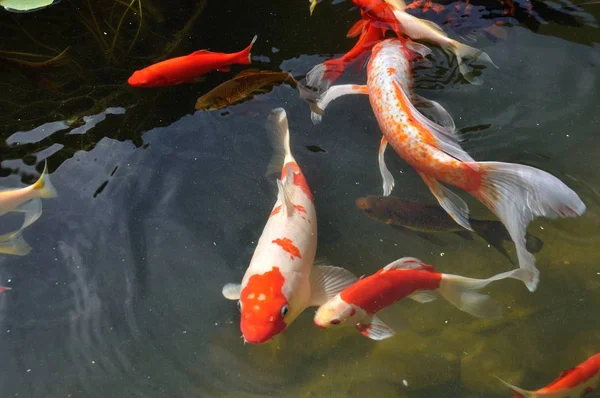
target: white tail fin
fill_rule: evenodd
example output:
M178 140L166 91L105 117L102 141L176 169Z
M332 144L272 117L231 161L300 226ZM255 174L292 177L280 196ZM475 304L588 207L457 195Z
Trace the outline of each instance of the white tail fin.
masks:
M268 128L272 133L273 138L274 154L269 164L268 169L266 174L269 175L273 173L280 172L285 164L291 161L295 161L291 153L288 122L286 112L283 108L274 108L268 118Z
M483 79L473 75L472 70L465 62L466 59L484 61L498 68L493 62L487 53L483 51L469 46L453 40L452 44L452 48L457 59L460 73L464 76L466 80L475 85L480 85L483 83Z
M487 295L480 294L477 291L485 287L492 282L508 278L514 278L525 282L531 278L531 271L520 269L499 274L487 279L478 279L470 278L449 274L442 274L442 279L438 291L442 297L461 310L477 317L484 318L492 318L502 316L502 310L500 304Z
M517 394L516 397L528 398L532 398L536 396L536 392L532 391L525 390L508 383L496 376L495 377L505 385L515 394Z
M47 161L45 161L45 166L41 176L33 185L34 189L36 192L38 197L43 198L52 198L57 197L57 192L55 188L51 182L49 175L47 171Z
M525 282L530 291L535 291L539 280L539 272L535 266L535 257L526 250L526 227L535 218L541 216L551 218L579 216L585 212L586 207L577 194L558 179L546 172L529 166L496 162L478 162L481 171L482 181L479 190L471 193L491 209L505 226L515 244L520 267L532 271L532 279Z

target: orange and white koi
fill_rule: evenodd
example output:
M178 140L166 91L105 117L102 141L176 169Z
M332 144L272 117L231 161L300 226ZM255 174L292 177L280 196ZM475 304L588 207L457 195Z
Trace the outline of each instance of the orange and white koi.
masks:
M477 317L486 318L500 317L503 313L500 304L492 301L489 296L477 292L492 282L508 278L523 280L528 278L528 271L519 269L499 274L487 279L475 279L449 274L437 273L431 265L424 264L421 260L410 257L404 257L389 264L374 274L359 280L345 289L318 308L314 318L314 324L322 329L337 325L355 326L361 334L375 340L381 340L393 336L396 332L375 316L377 312L405 298L409 298L422 303L430 302L437 298L436 292L458 308Z
M265 342L283 331L308 307L321 305L352 282L353 276L342 268L327 266L313 266L317 245L317 221L312 192L300 168L292 155L290 148L288 123L285 110L278 108L273 110L269 118L274 127L277 141L283 155L278 163L283 163L281 170L281 179L277 181L278 189L278 198L263 231L241 284L226 284L223 289L223 295L228 299L237 300L241 315L240 327L245 342L257 344Z
M428 109L436 119L437 123L427 118L416 108L411 90L411 51L419 51L419 47L405 40L387 39L374 46L367 70L368 81L366 86L340 85L331 87L316 104L322 111L333 99L346 94L368 94L371 105L383 135L379 152L379 165L383 180L384 195L388 196L394 185L393 177L384 163L384 152L389 142L399 156L417 171L439 203L458 224L471 231L468 206L460 197L444 186L441 182L455 186L471 194L489 208L502 221L516 246L520 267L531 271L531 279L525 282L530 291L534 291L539 281L539 272L535 266L535 257L526 250L526 227L533 219L541 216L551 218L580 216L587 208L577 194L557 178L544 171L526 165L496 162L477 162L460 147L452 118L438 103ZM318 122L322 116L312 113L313 122Z
M501 379L498 379L504 384L515 394L513 398L577 398L596 389L600 379L600 352L589 358L574 368L562 372L557 379L541 389L534 391L525 390L510 384Z
M169 86L184 83L194 83L198 78L207 73L215 70L225 72L230 71L230 65L235 64L247 65L251 63L251 50L257 38L255 35L250 44L245 49L235 53L219 53L206 50L199 50L187 55L162 61L144 68L133 73L128 80L129 85L136 87L152 87Z

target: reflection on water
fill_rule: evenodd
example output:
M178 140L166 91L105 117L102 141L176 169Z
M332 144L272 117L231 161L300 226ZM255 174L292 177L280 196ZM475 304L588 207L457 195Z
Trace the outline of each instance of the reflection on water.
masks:
M516 3L503 40L489 41L478 35L479 44L501 68L486 73L484 86L467 86L436 49L434 68L416 71L417 92L446 106L466 140L462 145L474 158L525 163L556 175L578 193L589 209L579 220L536 220L528 229L545 243L535 258L543 276L538 290L531 295L521 284L503 281L485 291L504 304L504 319L478 320L440 300L427 304L403 302L382 312L381 319L397 329L406 318L412 327L383 342L371 342L350 329L322 331L312 325L312 308L272 342L259 346L243 345L236 306L221 297L221 285L242 277L276 196L275 179L264 176L272 151L264 124L270 109L283 105L288 113L294 153L314 191L320 231L317 257L361 275L370 274L396 258L411 255L435 265L440 271L482 278L513 268L504 256L477 237L471 241L445 234L443 247L366 219L355 206L356 197L381 194L377 157L380 134L366 97L348 97L330 106L322 124L312 126L309 109L290 86L280 86L249 101L213 112L194 112L195 99L235 74L213 74L203 83L155 90L133 90L124 83L132 70L160 58L191 52L197 48L232 51L257 32L256 57L267 56L271 62L256 61L261 69L290 71L297 79L315 65L352 47L343 36L358 14L349 2L321 2L310 19L306 1L244 6L187 1L173 8L160 1L142 2L141 16L119 3L106 0L83 6L65 0L49 8L32 14L2 14L3 50L56 54L68 47L73 63L39 72L16 67L1 68L3 144L1 170L4 186L22 186L36 181L47 158L59 198L43 202L43 215L23 233L32 250L26 257L0 256L0 284L14 289L0 295L0 352L5 361L0 377L0 396L42 397L343 396L456 397L510 397L495 375L528 389L541 386L598 350L600 321L595 315L600 293L599 255L600 181L594 167L598 152L596 106L598 102L596 8L548 3ZM400 198L434 203L419 177L397 156L386 159L397 180L394 194ZM505 6L474 2L466 22L485 27ZM475 219L492 219L488 210L466 197ZM338 83L364 81L364 72L349 72ZM235 20L235 35L222 29ZM98 36L91 17L92 9L101 30ZM514 245L505 244L506 252L515 259ZM430 10L421 14L437 21ZM114 32L124 14L118 37ZM447 9L464 3L443 4Z

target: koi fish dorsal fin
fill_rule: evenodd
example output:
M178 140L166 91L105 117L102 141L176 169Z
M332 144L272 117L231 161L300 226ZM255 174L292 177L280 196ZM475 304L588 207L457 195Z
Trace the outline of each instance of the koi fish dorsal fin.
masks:
M515 395L513 398L534 398L535 396L535 392L522 389L511 384L507 382L496 376L494 376L512 391Z
M266 70L262 70L254 68L249 68L251 69L246 69L240 72L236 75L235 74L234 78L244 77L243 76L259 74L264 73L268 73L273 71Z
M433 266L425 264L420 260L416 258L410 257L404 257L397 260L387 265L382 269L382 273L385 272L396 269L397 270L403 269L406 270L412 269L415 270L422 270L432 272L436 272Z
M569 368L571 369L564 370L560 373L558 377L546 386L548 388L552 387L552 386L560 381L564 378L571 374L572 372L576 370L576 368Z
M294 194L293 192L295 187L293 183L290 183L291 179L286 176L283 181L281 180L277 180L278 192L278 200L281 204L283 209L282 213L288 216L292 215L295 208L291 198L292 198Z
M188 55L193 56L204 55L209 54L213 54L214 52L208 50L203 49L195 51Z
M310 306L320 306L324 304L330 299L352 284L357 280L356 276L349 271L340 267L321 265L317 266L313 265L310 276L311 293Z

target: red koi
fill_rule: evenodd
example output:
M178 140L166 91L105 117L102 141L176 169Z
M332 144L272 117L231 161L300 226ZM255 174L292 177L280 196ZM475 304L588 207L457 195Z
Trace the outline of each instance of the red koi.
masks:
M243 50L235 53L218 53L205 50L199 50L187 55L166 60L149 66L141 70L135 71L128 80L129 85L136 87L152 87L169 86L184 83L194 83L196 79L205 74L214 70L226 72L230 70L230 65L235 64L239 64L246 65L251 63L251 49L257 38L255 35L249 46Z
M431 265L424 264L420 259L405 257L391 263L371 276L363 278L346 288L319 308L314 318L314 323L321 328L327 328L333 325L342 325L355 326L361 334L375 340L381 340L393 336L395 332L375 315L379 311L405 298L409 298L422 303L436 300L435 291L458 308L477 317L488 318L501 316L502 311L499 304L491 302L489 297L476 292L492 282L508 278L523 280L529 276L523 268L499 274L487 279L475 279L449 274L437 273Z

